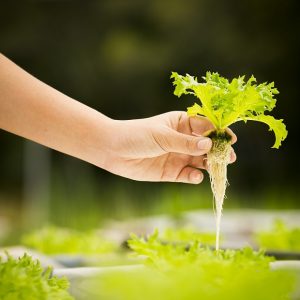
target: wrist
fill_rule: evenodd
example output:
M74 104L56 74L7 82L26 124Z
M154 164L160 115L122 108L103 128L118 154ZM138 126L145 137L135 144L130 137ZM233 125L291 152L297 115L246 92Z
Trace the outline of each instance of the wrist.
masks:
M116 136L116 132L118 132L118 128L117 121L97 112L97 116L94 121L90 123L89 129L86 134L85 138L83 139L84 143L85 151L86 155L83 159L101 168L106 169L108 168L106 167L114 156L114 152Z

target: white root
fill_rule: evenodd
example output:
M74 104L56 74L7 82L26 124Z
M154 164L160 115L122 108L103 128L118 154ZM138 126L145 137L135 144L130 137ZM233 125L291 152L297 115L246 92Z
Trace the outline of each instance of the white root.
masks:
M226 188L228 184L227 177L227 166L230 161L230 155L231 149L230 144L227 140L215 138L213 141L213 145L211 151L207 155L207 162L210 179L212 192L213 191L216 222L216 249L218 252L219 248L220 225L221 221L222 209L225 196Z

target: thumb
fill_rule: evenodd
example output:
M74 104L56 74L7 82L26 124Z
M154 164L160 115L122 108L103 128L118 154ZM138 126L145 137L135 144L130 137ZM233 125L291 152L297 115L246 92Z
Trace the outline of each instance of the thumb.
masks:
M191 135L180 133L174 130L173 130L165 137L166 145L160 145L167 151L196 156L205 154L209 152L212 146L212 142L210 138L206 137L198 136L196 137Z

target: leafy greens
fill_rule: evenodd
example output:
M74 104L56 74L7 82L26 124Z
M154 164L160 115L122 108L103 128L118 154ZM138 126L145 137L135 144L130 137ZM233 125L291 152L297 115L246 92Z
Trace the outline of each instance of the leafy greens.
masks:
M271 231L264 231L257 233L256 238L258 242L259 246L268 249L276 250L295 251L300 251L300 228L298 227L292 228L288 228L284 222L280 220L276 220Z
M148 237L139 237L133 234L128 242L133 252L144 259L145 267L132 270L126 273L112 273L102 277L93 285L96 292L101 284L101 295L108 300L118 299L143 300L157 299L172 300L183 299L187 300L202 299L215 300L219 299L230 300L263 300L267 299L278 300L291 299L291 293L295 284L295 279L292 274L281 271L271 271L268 263L274 259L265 256L262 252L256 252L249 248L245 248L237 251L229 250L221 250L217 252L208 248L202 248L197 240L190 240L189 246L181 244L161 242L160 234L156 231Z
M282 142L287 136L287 131L282 119L276 119L269 115L265 115L265 111L271 111L275 107L276 101L274 95L279 94L278 90L274 86L274 82L268 83L256 84L256 79L252 75L246 82L245 76L241 76L230 81L217 73L207 72L203 82L198 82L196 77L189 75L183 76L173 71L171 76L174 80L173 84L175 88L174 94L179 97L183 94L191 94L200 99L200 104L195 103L193 106L188 108L188 115L193 116L199 115L207 117L213 124L217 131L222 131L233 123L240 121L256 121L264 123L269 126L269 130L274 132L275 136L275 142L272 148L279 148Z
M8 254L4 260L1 256L0 259L0 299L7 300L18 300L22 299L31 300L37 299L42 300L70 300L75 299L68 293L69 281L65 278L50 277L53 269L49 268L45 271L41 266L39 261L34 261L29 255L25 254L17 260Z
M104 238L96 231L91 231L83 232L68 228L61 228L53 226L48 226L24 235L22 239L22 243L27 246L34 249L46 254L84 254L88 255L97 254L111 253L117 249L117 244Z

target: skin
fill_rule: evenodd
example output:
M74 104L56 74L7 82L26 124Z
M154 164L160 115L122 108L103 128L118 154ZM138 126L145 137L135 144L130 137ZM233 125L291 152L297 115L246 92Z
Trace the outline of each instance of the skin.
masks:
M86 161L117 175L140 181L159 181L180 182L198 184L203 180L203 172L199 169L206 169L205 158L212 145L211 140L203 135L213 129L213 125L205 118L197 117L189 118L185 112L178 111L170 112L145 119L127 120L114 120L87 106L69 97L40 81L16 65L0 53L0 128L64 153ZM232 137L232 143L236 142L236 137L232 131L228 130ZM232 149L231 162L235 162L236 156Z

